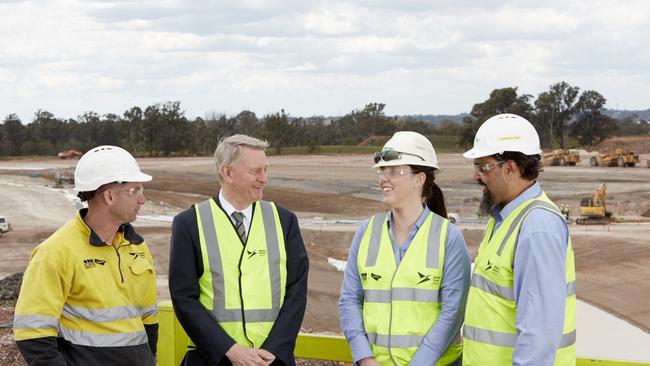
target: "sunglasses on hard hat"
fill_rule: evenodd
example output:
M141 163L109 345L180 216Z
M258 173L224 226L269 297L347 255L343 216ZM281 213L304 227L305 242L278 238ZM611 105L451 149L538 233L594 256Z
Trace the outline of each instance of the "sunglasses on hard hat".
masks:
M401 159L402 155L407 155L417 157L423 161L425 161L425 159L418 155L402 152L390 149L379 152L374 152L374 163L378 163L382 160L386 162L394 160Z

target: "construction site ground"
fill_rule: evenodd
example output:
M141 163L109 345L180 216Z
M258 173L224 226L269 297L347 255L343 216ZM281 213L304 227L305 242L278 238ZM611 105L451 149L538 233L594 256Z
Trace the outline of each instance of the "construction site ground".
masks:
M644 166L650 154L641 154L641 165L634 168L589 167L587 157L576 167L547 167L538 180L554 202L569 204L573 219L577 216L579 199L592 195L602 181L607 182L608 208L615 216L626 221L605 226L570 226L576 258L578 298L629 322L650 333L650 280L650 218L641 216L650 212L650 170ZM383 209L376 172L371 169L371 157L364 155L312 155L308 156L270 156L269 181L264 197L295 212L300 219L303 238L310 258L309 292L307 312L303 324L304 331L339 333L337 303L342 273L331 264L332 260L345 260L351 239L360 221ZM8 217L14 229L0 237L0 278L25 270L32 249L72 216L79 205L73 201L72 187L52 188L54 169L74 166L77 161L62 161L54 159L0 161L0 214ZM161 158L139 159L142 170L154 176L154 181L145 184L146 203L135 226L148 242L156 262L160 299L168 299L167 274L171 217L182 210L218 192L213 159L198 158ZM460 214L460 225L473 257L482 234L484 224L475 214L482 191L472 178L473 170L470 162L459 154L439 154L441 170L436 179L445 195L449 211ZM0 302L0 324L10 322L13 311L11 301ZM11 342L11 329L0 329L0 342L8 347ZM0 361L9 362L9 358L2 358L7 349L0 347Z

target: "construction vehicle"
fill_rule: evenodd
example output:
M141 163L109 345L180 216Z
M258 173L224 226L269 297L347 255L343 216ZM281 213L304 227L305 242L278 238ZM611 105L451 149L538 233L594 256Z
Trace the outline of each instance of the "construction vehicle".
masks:
M55 184L54 185L55 188L63 188L65 184L69 184L74 185L74 168L59 168L55 170L54 175Z
M592 197L589 197L581 199L579 209L580 217L576 219L576 224L582 225L599 224L608 224L613 221L612 213L606 210L606 184L604 181L595 192Z
M566 149L556 149L551 152L542 154L542 161L545 166L575 166L580 161L579 151L575 149L564 150Z
M57 156L61 159L73 159L80 158L83 154L83 152L77 149L70 149L58 153Z
M0 236L5 233L11 230L11 225L8 220L6 216L0 216Z
M639 155L632 151L628 151L618 148L617 147L614 154L604 154L598 153L597 155L590 158L590 166L623 167L633 167L640 162Z

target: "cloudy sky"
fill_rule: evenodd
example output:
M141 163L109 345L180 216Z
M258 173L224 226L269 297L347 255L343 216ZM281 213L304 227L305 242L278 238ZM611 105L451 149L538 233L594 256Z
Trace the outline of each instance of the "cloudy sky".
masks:
M22 1L0 0L0 118L15 112L27 124L37 109L45 109L62 118L75 118L85 111L120 114L134 105L144 107L158 102L179 101L189 118L215 112L233 115L246 108L260 115L284 110L292 116L342 115L371 102L385 102L387 114L454 114L469 111L473 104L485 100L492 89L517 85L520 92L536 95L562 79L582 89L594 89L608 98L607 108L650 109L650 0L603 1L597 0L571 1L393 1L255 0L221 1L160 0L133 1L111 0L80 0Z

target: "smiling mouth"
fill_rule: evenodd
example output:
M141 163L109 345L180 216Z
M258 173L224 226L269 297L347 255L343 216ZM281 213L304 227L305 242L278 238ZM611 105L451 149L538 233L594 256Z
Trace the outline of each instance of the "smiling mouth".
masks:
M393 190L393 188L389 187L384 187L383 190L383 192L388 192Z

